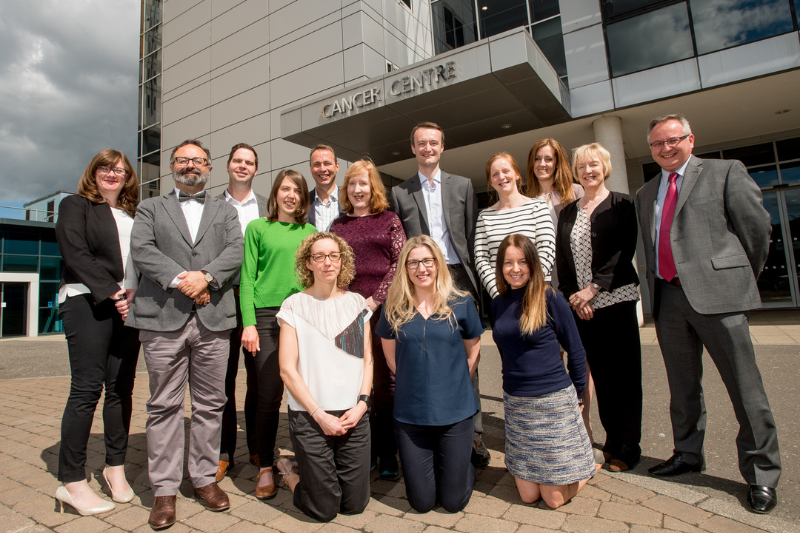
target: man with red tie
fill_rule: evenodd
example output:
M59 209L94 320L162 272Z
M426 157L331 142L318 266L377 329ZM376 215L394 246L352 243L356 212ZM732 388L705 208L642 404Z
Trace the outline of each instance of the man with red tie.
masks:
M749 310L762 307L756 281L767 259L771 229L770 216L763 207L761 191L741 162L732 160L704 160L691 155L695 141L688 122L681 114L656 117L648 126L648 141L653 158L662 168L660 176L650 181L637 192L636 199L646 258L647 278L657 335L665 364L671 394L670 409L675 452L668 460L649 469L654 476L671 476L704 469L703 441L706 427L706 414L702 386L702 353L705 348L717 367L731 399L740 429L737 439L740 472L749 486L747 501L752 512L768 514L777 504L776 487L782 471L775 424L756 361L749 331Z

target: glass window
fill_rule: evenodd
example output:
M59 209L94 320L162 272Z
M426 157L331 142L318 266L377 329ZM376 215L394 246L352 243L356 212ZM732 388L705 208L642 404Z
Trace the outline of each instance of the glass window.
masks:
M162 0L145 0L142 3L142 17L141 15L142 26L141 30L142 32L152 27L161 22L162 8Z
M160 122L160 84L161 76L159 76L149 81L145 82L143 93L143 127Z
M610 18L625 14L637 10L642 9L655 4L662 3L664 0L602 0L605 16L606 18Z
M39 283L39 307L58 307L58 299L59 283Z
M141 161L141 165L139 173L139 177L140 183L146 183L159 178L160 176L160 152L156 152L144 157Z
M787 184L792 185L796 185L800 184L800 162L795 162L791 163L785 163L780 165L781 177L781 182Z
M155 52L149 55L142 60L143 66L143 72L142 79L140 79L140 83L145 80L152 78L160 74L162 65L161 60L161 48Z
M140 154L148 154L160 149L160 139L161 133L160 126L157 125L147 129L148 130L143 131L142 136L143 147Z
M58 307L55 306L51 308L41 308L39 311L39 334L52 333L58 333L63 331L63 326L58 311ZM56 301L53 305L57 305Z
M411 0L401 0L403 4L405 4L410 10L412 6L411 4Z
M698 158L705 159L722 159L721 155L719 151L713 151L715 152L711 152L703 154L697 155Z
M2 257L2 271L9 272L27 272L36 273L38 270L38 256L21 256L4 254Z
M532 27L533 38L543 53L560 77L567 75L567 71L564 46L561 23L561 17L555 17L542 23L536 24Z
M606 26L606 33L612 76L616 77L689 58L694 55L686 5L680 3Z
M559 0L529 0L530 11L533 23L538 22L560 14Z
M790 6L787 0L728 0L724 1L694 1L690 2L697 50L698 54L705 54L792 31L793 25Z
M525 0L478 0L481 37L484 38L491 36L516 28L522 27L528 25L528 9Z
M161 28L159 26L144 34L141 38L142 39L141 48L142 58L158 50L161 49Z
M794 3L795 15L797 19L796 22L799 27L800 25L800 0L794 0Z
M778 157L780 161L784 161L796 159L800 159L800 138L794 138L792 139L788 139L776 142Z
M779 184L778 174L776 166L770 165L771 166L761 167L754 169L748 169L748 172L752 178L756 181L760 188L769 188Z
M57 243L54 231L49 232L43 232L41 236L41 255L50 256L60 256L61 254L60 250Z
M40 280L60 280L61 276L61 266L62 260L58 257L41 257L40 270Z
M733 159L741 161L747 167L775 162L775 156L772 142L762 144L727 150L723 150L723 159Z
M29 231L19 230L11 228L7 228L5 234L4 253L38 255L39 253L39 238L38 231Z
M150 182L143 185L140 197L140 200L142 200L160 195L160 180L155 180Z
M644 178L645 182L647 182L654 178L659 177L661 172L661 167L657 163L653 162L642 165Z

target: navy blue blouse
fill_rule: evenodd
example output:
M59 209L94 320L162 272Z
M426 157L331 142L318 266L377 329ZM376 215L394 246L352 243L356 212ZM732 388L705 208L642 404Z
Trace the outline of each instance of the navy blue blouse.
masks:
M585 352L572 313L564 296L552 289L546 292L547 308L547 320L543 327L528 335L521 335L519 324L525 288L510 290L505 296L498 296L492 300L491 307L495 320L492 336L502 354L503 390L510 395L524 397L536 397L568 387L570 382L574 385L578 398L582 397L586 376ZM567 364L569 375L565 370L560 354L559 342L568 354Z
M407 323L401 326L396 335L386 319L383 310L375 333L382 338L396 340L395 351L396 371L395 386L394 419L404 423L431 426L447 425L459 422L473 416L479 407L470 379L468 362L463 340L477 338L485 331L473 299L468 295L455 300L450 304L455 316L455 321L437 319L436 315L425 319L418 313Z

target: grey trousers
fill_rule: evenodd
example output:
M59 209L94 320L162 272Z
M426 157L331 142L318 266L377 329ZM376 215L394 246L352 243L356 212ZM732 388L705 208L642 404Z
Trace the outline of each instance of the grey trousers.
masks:
M656 290L661 292L656 299L658 306L655 323L657 335L665 364L671 394L670 411L676 453L684 454L688 460L700 465L704 464L703 444L707 416L702 387L702 352L704 346L713 360L728 391L740 429L736 439L741 473L747 483L773 487L777 486L781 472L781 466L776 427L756 361L749 331L749 315L745 312L708 315L698 314L690 305L682 289L658 280Z
M146 429L148 448L148 465L150 484L155 496L177 495L183 476L184 425L184 398L187 382L190 389L192 407L188 467L189 477L194 487L200 488L214 482L219 459L221 424L226 398L224 389L229 348L229 330L214 332L205 328L194 313L182 329L170 332L140 330L140 338L148 371L151 396L146 405L148 414Z

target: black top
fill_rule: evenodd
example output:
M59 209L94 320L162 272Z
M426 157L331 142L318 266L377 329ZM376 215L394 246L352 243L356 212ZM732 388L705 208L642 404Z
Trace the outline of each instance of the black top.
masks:
M595 209L591 215L592 281L606 291L611 291L619 287L630 284L639 284L639 277L632 263L636 248L638 231L637 217L634 202L629 195L612 191ZM563 207L559 217L556 234L556 262L560 289L567 298L585 287L578 286L574 260L570 244L570 236L577 217L578 200Z
M60 203L58 220L56 226L56 237L65 265L62 275L62 284L82 284L88 287L95 303L99 303L120 291L119 282L124 279L124 274L118 229L114 216L108 203L98 204L78 195L65 197Z

